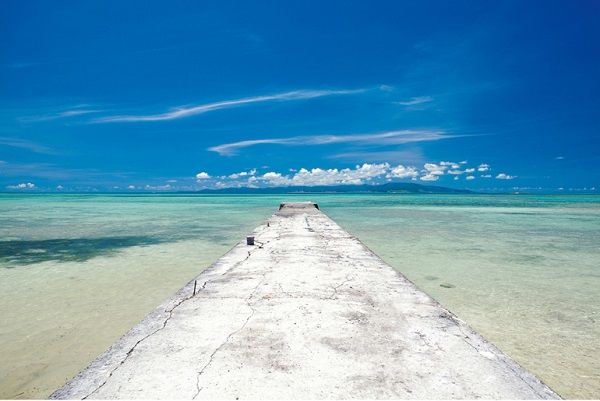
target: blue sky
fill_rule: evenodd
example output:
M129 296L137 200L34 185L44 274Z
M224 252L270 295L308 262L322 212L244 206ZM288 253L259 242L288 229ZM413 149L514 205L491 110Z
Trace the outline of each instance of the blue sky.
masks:
M323 185L399 181L492 191L525 188L596 190L600 185L600 23L600 1L407 2L265 2L31 1L2 1L0 19L0 190L30 191L143 190L181 190L235 186Z

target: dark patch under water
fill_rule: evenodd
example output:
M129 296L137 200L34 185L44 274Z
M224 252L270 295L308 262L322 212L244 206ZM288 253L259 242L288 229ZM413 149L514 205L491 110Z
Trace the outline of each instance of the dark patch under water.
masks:
M145 236L122 236L120 237L83 238L69 239L29 240L0 241L0 263L9 265L5 267L14 267L14 265L24 265L48 261L55 261L66 262L71 261L82 262L97 256L110 254L127 247L157 244L161 241L155 237Z

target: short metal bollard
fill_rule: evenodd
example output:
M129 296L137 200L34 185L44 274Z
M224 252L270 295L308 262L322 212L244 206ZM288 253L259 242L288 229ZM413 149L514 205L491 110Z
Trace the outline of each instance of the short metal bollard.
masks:
M252 236L247 236L246 241L247 241L247 245L254 245L254 237Z

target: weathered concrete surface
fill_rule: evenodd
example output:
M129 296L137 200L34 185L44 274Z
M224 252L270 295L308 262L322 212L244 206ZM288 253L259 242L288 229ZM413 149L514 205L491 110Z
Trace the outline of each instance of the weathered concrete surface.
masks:
M242 241L196 279L198 291L193 296L193 281L139 324L68 384L53 394L52 398L130 398L239 399L456 398L508 398L517 399L558 398L555 393L396 272L355 238L310 204L288 204L255 230L256 246L248 246Z

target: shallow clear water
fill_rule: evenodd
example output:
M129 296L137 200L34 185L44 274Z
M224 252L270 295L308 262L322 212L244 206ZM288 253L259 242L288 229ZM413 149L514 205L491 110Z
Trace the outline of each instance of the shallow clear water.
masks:
M152 309L206 267L274 211L282 199L317 201L325 212L419 286L567 398L588 398L600 396L600 196L376 195L185 196L181 195L1 195L0 200L0 341L0 398L20 398L45 397L79 371Z

